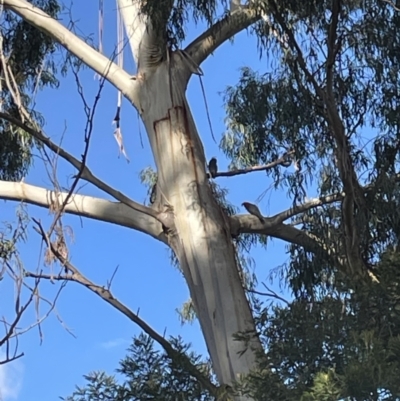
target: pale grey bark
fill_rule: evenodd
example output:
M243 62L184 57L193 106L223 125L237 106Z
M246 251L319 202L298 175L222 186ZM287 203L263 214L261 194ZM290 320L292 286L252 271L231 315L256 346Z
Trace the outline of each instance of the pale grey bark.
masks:
M120 202L113 202L95 197L73 194L70 199L65 208L65 212L72 214L122 226L142 232L162 242L166 242L166 238L162 230L160 222L153 217L141 212L135 210ZM57 199L61 205L69 194L66 192L57 192L22 182L9 182L0 180L0 198L6 200L22 201L26 203L46 208L50 208Z
M250 308L239 277L234 248L232 244L228 221L214 198L209 185L205 168L206 163L203 146L199 137L185 97L185 85L180 80L183 75L180 70L185 67L173 59L169 62L164 62L151 74L147 72L140 94L142 116L149 138L158 171L158 186L163 196L159 207L167 209L172 206L173 224L170 228L169 242L179 261L190 291L217 377L221 383L230 383L256 366L254 351L249 349L241 355L245 348L244 344L233 340L234 333L255 331ZM257 349L261 346L256 340L252 345ZM153 101L157 93L157 102Z

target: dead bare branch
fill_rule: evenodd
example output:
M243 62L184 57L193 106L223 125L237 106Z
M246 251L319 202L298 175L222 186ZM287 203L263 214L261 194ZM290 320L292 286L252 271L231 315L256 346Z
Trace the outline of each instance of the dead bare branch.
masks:
M0 348L5 344L6 351L5 353L5 357L1 362L0 360L0 365L10 362L23 356L24 353L17 354L18 343L15 348L12 356L10 356L10 340L16 336L16 329L17 325L30 304L33 302L34 297L34 293L32 291L28 300L21 307L20 304L21 288L18 288L16 296L15 305L15 310L16 314L13 321L8 324L4 317L0 320L3 324L5 328L5 333L4 337L0 339ZM40 279L36 279L35 284L35 289L39 283Z
M253 166L248 168L242 169L238 169L225 172L218 172L214 175L214 179L216 177L229 177L246 174L254 172L262 171L266 171L270 169L279 165L285 165L287 162L287 156L294 154L294 151L290 151L276 160L265 165Z
M110 290L113 280L118 270L119 266L118 264L114 270L113 274L112 274L110 279L107 283L107 289Z
M53 277L50 275L40 273L26 272L25 275L36 279L50 279L76 282L86 287L123 314L136 324L147 334L163 347L167 354L172 359L184 357L184 367L212 394L217 394L217 387L208 380L192 363L187 356L183 355L174 349L170 343L153 329L136 314L116 298L114 296L109 289L104 286L100 286L94 283L83 275L78 269L62 256L49 240L45 231L40 222L34 219L37 225L36 230L41 236L44 241L48 244L52 252L59 260L69 273L67 274L61 274Z
M258 295L274 298L286 304L286 305L290 305L290 302L285 299L277 294L276 292L270 289L263 283L262 283L266 288L268 292L263 292L255 290L250 289L246 289L247 292L250 292L255 294Z
M84 133L84 141L85 145L82 157L81 165L78 172L75 177L68 194L64 199L61 205L57 209L52 223L48 232L48 236L50 237L59 220L76 188L86 166L87 157L89 149L90 141L94 125L93 121L103 88L106 80L103 76L100 81L98 91L95 97L93 105L91 108L87 105L77 72L72 64L71 68L75 77L79 93L84 105L84 109L87 117Z

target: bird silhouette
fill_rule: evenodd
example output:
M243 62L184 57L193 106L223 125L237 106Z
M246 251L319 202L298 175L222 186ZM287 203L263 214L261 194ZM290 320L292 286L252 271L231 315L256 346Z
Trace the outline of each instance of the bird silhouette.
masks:
M263 224L265 221L258 207L254 204L247 202L243 202L242 205L249 213L259 218L259 219Z
M208 169L212 178L213 178L217 175L218 169L217 160L214 156L209 162L208 165Z

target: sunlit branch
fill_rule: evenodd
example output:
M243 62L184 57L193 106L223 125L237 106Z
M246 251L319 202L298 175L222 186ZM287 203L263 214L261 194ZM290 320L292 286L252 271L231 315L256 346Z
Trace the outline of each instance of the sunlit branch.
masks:
M73 194L69 201L65 206L64 211L67 213L115 224L142 232L151 236L156 239L165 243L167 242L160 223L157 220L150 216L134 210L123 203L77 194ZM0 199L26 202L26 203L46 208L50 208L52 204L58 200L61 204L68 194L67 192L54 191L22 182L0 181Z
M128 197L110 186L92 174L88 167L83 165L80 161L53 142L40 131L32 128L6 113L0 112L0 117L19 127L37 139L45 145L52 151L74 166L80 173L82 179L92 184L117 200L125 204L131 208L140 212L144 213L157 219L159 219L156 211L150 208L140 204L132 200Z
M50 36L62 46L74 55L100 75L104 77L125 95L131 102L132 89L135 84L130 75L105 56L101 54L75 35L69 30L56 20L37 7L25 0L3 0L2 3L6 9L13 11L27 22Z
M140 1L124 0L118 0L118 5L125 27L126 32L136 66L138 70L138 77L146 75L145 71L162 62L165 56L167 48L166 37L164 34L165 30L166 20L161 21L160 15L153 17L158 20L153 22L151 18L142 12L142 4ZM174 3L172 2L166 6L164 3L162 6L168 13ZM155 13L159 12L156 7Z

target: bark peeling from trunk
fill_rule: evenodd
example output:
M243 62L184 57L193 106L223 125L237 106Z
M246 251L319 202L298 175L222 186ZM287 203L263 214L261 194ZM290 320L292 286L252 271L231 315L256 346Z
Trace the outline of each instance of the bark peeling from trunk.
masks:
M234 340L233 336L239 332L250 332L255 329L252 314L242 286L236 262L235 250L232 243L228 220L213 196L206 173L206 160L203 147L185 96L187 71L182 70L186 67L180 63L180 58L172 58L161 64L151 73L147 72L141 84L140 101L142 108L142 116L149 138L158 172L158 185L162 194L161 205L167 205L173 209L175 231L169 242L179 261L190 291L217 377L221 383L228 384L255 367L255 359L254 350L249 349L245 352L244 344ZM256 339L251 346L261 349Z

